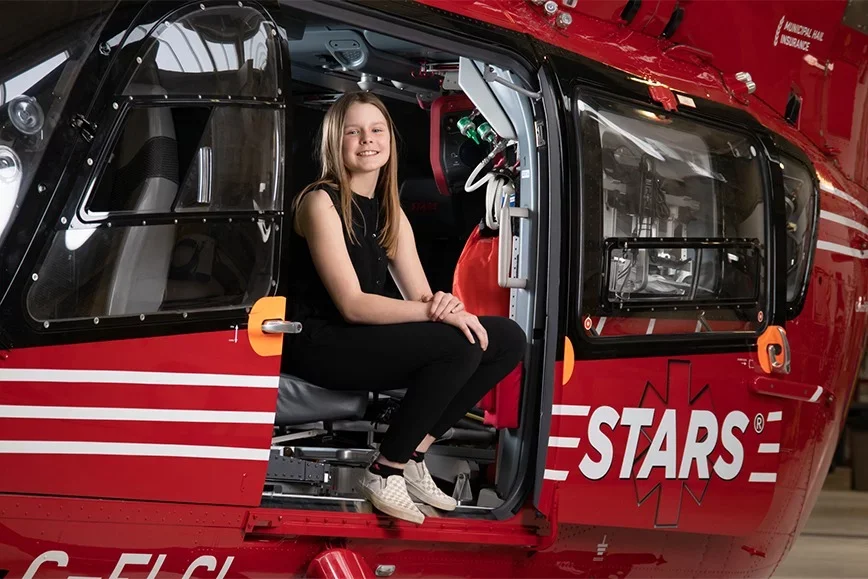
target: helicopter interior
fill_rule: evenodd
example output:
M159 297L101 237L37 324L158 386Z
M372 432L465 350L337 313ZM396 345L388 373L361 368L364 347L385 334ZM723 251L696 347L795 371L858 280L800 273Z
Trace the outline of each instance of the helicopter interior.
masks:
M412 225L421 261L433 291L453 291L455 286L490 282L455 271L458 260L472 250L467 238L475 231L490 238L497 235L498 208L528 191L519 191L518 158L534 154L526 149L530 139L524 124L513 119L532 118L530 98L508 86L509 72L491 68L506 82L485 82L486 64L381 34L323 20L307 19L303 25L280 23L288 40L291 63L293 132L286 190L292 196L319 176L318 150L320 126L327 108L344 92L364 90L376 94L385 102L396 127L399 162L399 193L402 207ZM299 501L309 508L369 508L355 491L353 472L368 465L404 391L342 392L322 388L285 373L281 377L271 461L263 495L264 504L284 507ZM517 459L498 449L501 438L509 435L495 417L500 408L512 408L517 415L518 392L514 387L507 396L491 396L487 405L477 406L430 448L426 462L443 489L460 503L456 513L466 516L498 506L512 481L507 474L517 468L496 469ZM393 296L401 297L396 286L389 284ZM504 288L485 288L489 291L510 292Z

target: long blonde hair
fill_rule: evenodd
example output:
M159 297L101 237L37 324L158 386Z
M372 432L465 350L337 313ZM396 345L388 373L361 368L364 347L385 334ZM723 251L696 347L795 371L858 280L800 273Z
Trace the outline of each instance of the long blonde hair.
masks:
M375 195L380 197L383 221L382 234L378 237L380 245L386 249L386 253L390 258L394 257L397 245L401 211L397 185L397 157L396 134L393 122L383 102L375 94L364 92L345 93L328 110L323 121L321 133L320 156L321 173L319 179L306 187L296 198L293 203L293 214L305 193L326 185L336 188L340 191L340 211L347 234L353 243L358 243L352 227L352 206L354 202L350 181L350 176L343 163L342 146L345 118L350 107L357 103L374 105L379 109L388 123L390 134L390 156L384 167L380 170Z

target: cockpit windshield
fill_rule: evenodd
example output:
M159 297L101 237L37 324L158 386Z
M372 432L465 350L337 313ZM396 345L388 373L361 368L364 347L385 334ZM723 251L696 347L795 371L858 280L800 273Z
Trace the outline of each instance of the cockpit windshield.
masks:
M92 49L111 6L110 2L41 2L35 7L33 3L12 1L3 3L4 18L0 26L0 248L9 235L14 221L32 184L33 175L42 160L48 143L59 122L71 88L84 60ZM10 276L4 263L4 272L0 279L0 292L5 292Z

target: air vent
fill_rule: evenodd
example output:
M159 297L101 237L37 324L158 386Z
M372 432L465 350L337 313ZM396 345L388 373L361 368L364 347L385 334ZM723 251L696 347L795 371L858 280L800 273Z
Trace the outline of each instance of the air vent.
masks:
M682 22L684 15L684 9L678 5L673 11L669 21L661 34L661 37L668 39L674 34Z
M802 97L798 96L795 92L791 90L788 99L784 115L786 122L797 128L799 120L802 104Z
M641 0L628 0L623 10L620 18L628 24L630 24L637 14L641 6Z

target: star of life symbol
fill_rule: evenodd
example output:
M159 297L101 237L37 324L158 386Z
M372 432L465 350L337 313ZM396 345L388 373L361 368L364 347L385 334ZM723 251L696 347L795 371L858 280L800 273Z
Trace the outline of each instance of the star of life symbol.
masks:
M697 386L691 382L691 366L689 362L669 361L666 387L661 393L650 381L646 383L639 407L653 409L657 427L653 431L646 426L642 427L632 471L637 501L640 506L650 500L656 499L655 527L677 527L682 505L685 495L699 506L704 499L710 482L711 453L693 453L695 460L691 460L687 447L693 442L697 446L706 448L717 445L717 429L712 433L708 427L702 428L691 421L691 429L676 429L676 414L685 416L699 410L713 414L713 401L708 385ZM677 452L679 448L684 449L684 455L677 473Z

